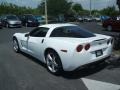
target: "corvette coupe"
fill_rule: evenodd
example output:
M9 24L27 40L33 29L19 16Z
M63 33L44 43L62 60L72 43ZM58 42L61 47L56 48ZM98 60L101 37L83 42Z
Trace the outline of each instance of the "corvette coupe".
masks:
M67 24L50 24L42 25L29 32L25 33L15 33L13 36L13 47L14 51L18 53L19 52L21 51L30 55L31 55L41 61L41 62L45 63L48 70L49 71L53 74L57 74L62 71L73 71L82 66L87 64L102 60L110 56L112 51L113 41L112 37L104 35L92 33L76 25L72 24L69 24L65 23Z

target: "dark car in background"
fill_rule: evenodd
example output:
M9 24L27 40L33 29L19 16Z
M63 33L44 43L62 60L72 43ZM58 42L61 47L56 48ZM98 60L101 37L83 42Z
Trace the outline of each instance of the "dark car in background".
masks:
M0 17L0 29L2 29L2 27L1 16Z
M2 23L0 19L0 30L2 27Z
M25 15L18 16L21 21L22 21L22 25L28 27L36 27L40 25L40 24L36 18L34 18L36 17L31 14L23 14Z
M75 17L77 16L71 15L64 15L65 21L68 22L75 22L79 20Z
M118 17L112 17L108 19L103 21L102 25L106 30L111 31L120 31L120 18Z
M22 27L21 21L19 19L16 15L2 15L1 17L1 21L3 26L8 28L11 27Z
M35 16L35 17L38 21L40 24L45 24L45 17L44 16L36 15Z

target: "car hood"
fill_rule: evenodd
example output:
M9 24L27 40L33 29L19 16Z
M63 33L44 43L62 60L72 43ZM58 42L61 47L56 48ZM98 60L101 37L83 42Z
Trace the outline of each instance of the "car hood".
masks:
M21 21L19 20L8 20L8 23L13 24L21 24Z

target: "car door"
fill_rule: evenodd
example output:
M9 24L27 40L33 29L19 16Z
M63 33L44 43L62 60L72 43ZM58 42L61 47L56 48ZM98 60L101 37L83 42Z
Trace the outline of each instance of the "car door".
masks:
M29 33L24 33L26 34L23 34L21 41L20 39L21 46L21 50L24 52L28 53L28 49L27 51L28 45Z
M34 32L31 32L28 39L28 52L33 56L41 60L43 60L44 56L44 53L45 43L44 43L46 35L49 29L44 27L39 27L35 29Z

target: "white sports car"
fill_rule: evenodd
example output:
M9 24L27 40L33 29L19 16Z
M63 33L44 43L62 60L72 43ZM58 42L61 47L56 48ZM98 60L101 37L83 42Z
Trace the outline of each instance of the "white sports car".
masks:
M26 33L15 33L13 36L13 47L16 52L20 52L21 51L31 55L46 64L47 68L50 72L54 74L58 74L58 72L63 71L61 70L68 71L72 71L80 67L81 66L104 59L110 56L112 51L113 41L112 37L104 35L96 34L90 32L86 30L85 30L78 26L73 24L50 24L46 25L43 25L36 28L30 32Z

